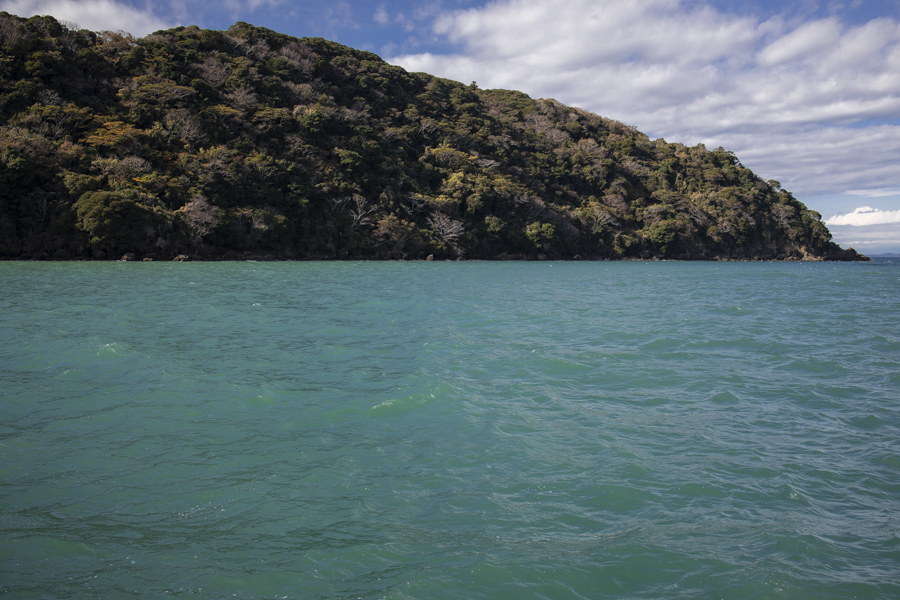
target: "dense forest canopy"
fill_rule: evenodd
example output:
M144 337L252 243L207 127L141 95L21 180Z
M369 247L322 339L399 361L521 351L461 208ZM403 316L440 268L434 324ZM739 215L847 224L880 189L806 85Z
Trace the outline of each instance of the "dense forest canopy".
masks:
M89 32L46 17L23 18L0 12L0 256L10 258L170 258L180 255L214 258L505 258L860 259L860 254L837 247L820 218L773 181L764 181L742 166L733 152L650 139L633 127L551 100L536 100L516 91L488 90L394 67L373 54L317 38L298 39L240 22L223 32L184 26L135 39L123 32Z

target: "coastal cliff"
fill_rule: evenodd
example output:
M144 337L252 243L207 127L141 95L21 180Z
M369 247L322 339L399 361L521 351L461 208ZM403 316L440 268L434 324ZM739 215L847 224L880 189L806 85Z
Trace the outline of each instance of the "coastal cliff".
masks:
M294 38L241 22L222 32L185 26L135 39L123 32L88 32L46 17L23 18L0 12L0 257L45 259L198 258L474 258L627 258L803 260L868 260L835 244L821 218L773 181L762 181L730 151L650 139L634 127L547 99L533 99L518 91L481 89L390 65L375 55L317 38Z

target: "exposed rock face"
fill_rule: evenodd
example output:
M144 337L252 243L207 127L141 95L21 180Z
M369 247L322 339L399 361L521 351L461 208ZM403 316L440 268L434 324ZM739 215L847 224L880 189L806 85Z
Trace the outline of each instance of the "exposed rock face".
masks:
M728 151L650 139L634 128L551 100L534 100L519 92L477 88L388 65L372 54L316 38L297 39L240 22L225 32L180 27L138 39L122 34L69 30L49 16L25 19L2 13L0 22L0 206L0 256L114 258L124 256L170 258L190 255L207 259L247 256L286 258L611 258L863 260L856 252L836 247L820 218L773 181L762 181Z

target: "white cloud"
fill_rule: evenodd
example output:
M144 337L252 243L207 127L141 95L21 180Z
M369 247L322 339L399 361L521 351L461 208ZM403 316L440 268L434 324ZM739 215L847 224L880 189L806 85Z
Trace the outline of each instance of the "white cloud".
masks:
M245 0L246 6L250 11L254 11L263 6L267 6L272 7L278 6L284 3L284 0Z
M735 150L742 163L767 179L776 179L798 196L839 192L846 193L849 187L864 186L890 186L898 181L897 158L900 154L900 126L884 125L860 129L823 125L806 128L786 127L783 131L776 128L762 128L752 132L736 131L697 139L710 147L722 146ZM851 210L857 205L851 204L844 209Z
M856 208L852 213L835 215L824 222L828 225L869 226L897 223L900 223L900 210L894 211L885 211L867 206Z
M900 249L900 227L896 224L889 225L867 226L829 226L834 241L844 248L852 247L864 253L871 254L886 252L892 252L897 253Z
M384 4L380 4L377 8L373 16L373 20L378 23L382 25L386 25L390 23L390 18Z
M834 17L794 25L779 19L762 20L726 13L685 0L497 0L480 8L445 12L434 22L434 32L459 45L457 54L413 54L389 59L413 71L423 71L465 82L476 80L483 87L519 89L535 97L551 97L636 126L649 135L692 144L699 142L734 150L744 163L766 179L775 178L796 194L833 193L851 189L899 187L900 126L894 125L900 114L900 22L886 17L851 27Z
M849 190L845 193L854 196L873 197L871 198L880 197L896 196L900 195L900 188L884 188L882 189L856 190Z
M349 3L345 0L338 0L331 3L325 13L326 19L330 27L337 28L344 28L355 29L359 27L358 23L354 20L353 11Z
M24 17L39 15L51 15L58 20L77 23L80 27L95 31L108 30L115 31L122 30L137 36L142 36L158 30L172 27L173 23L154 14L150 9L140 10L113 0L2 0L0 4L0 10Z
M843 28L836 19L832 18L805 23L793 31L778 38L758 53L757 59L759 64L767 66L776 65L792 61L812 59L816 60L831 47L835 46L839 42Z
M223 4L231 18L237 20L250 20L251 16L247 13L252 13L263 7L273 8L285 4L287 0L223 0ZM193 22L203 15L199 14L196 6L191 6L187 3L193 1L197 4L204 4L195 0L170 0L173 12L177 12L180 16L182 24ZM219 7L216 7L217 13Z

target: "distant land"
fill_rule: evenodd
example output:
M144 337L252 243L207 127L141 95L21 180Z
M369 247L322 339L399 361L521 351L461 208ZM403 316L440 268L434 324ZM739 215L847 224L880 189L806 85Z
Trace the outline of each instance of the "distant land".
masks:
M868 255L872 258L900 258L900 254L894 253L882 253L880 254L874 254Z
M0 257L11 259L208 259L519 259L868 260L854 250L836 245L822 219L774 181L763 181L728 151L650 139L637 128L547 99L533 99L518 91L484 89L392 66L374 55L319 38L295 38L240 22L223 32L182 26L137 39L126 33L78 30L48 16L24 18L0 12Z

